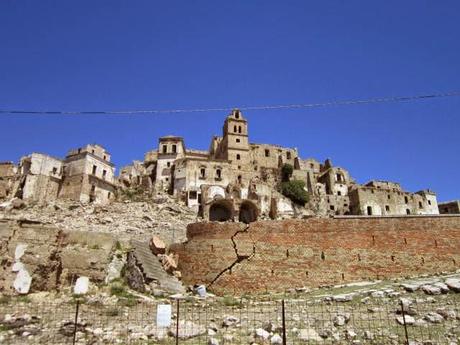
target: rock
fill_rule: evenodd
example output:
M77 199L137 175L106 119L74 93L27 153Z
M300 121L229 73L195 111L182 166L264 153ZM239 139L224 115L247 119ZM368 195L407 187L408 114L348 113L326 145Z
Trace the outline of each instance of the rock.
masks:
M208 340L207 344L210 345L219 345L219 341L215 338L210 337Z
M444 319L449 320L455 320L457 316L456 311L451 309L446 309L440 308L436 310L436 313L442 316L443 316Z
M76 281L74 288L74 294L78 295L85 294L88 292L89 288L89 279L88 277L80 276Z
M110 263L107 268L107 274L105 278L105 283L108 283L112 281L121 277L121 272L125 264L125 260L122 258L120 258L115 255Z
M271 344L275 345L279 345L283 344L283 340L281 336L277 334L275 334L271 337L270 342Z
M20 294L27 294L29 291L31 286L32 280L32 278L28 272L23 266L18 272L13 284L14 289Z
M420 288L421 284L415 282L412 282L408 283L402 283L401 285L406 291L410 292L414 292L418 290Z
M396 317L396 320L399 324L404 325L404 319L406 324L407 325L413 325L415 322L415 318L409 315L405 315L404 317L401 315Z
M432 285L440 289L441 293L443 293L444 294L449 292L449 288L445 283L441 282L437 282L433 284Z
M332 297L333 300L337 302L347 302L352 301L352 300L355 295L356 294L351 293L349 294L340 294Z
M239 323L240 320L236 317L232 316L227 316L225 317L224 317L222 325L224 327L232 327Z
M268 340L270 336L270 333L265 330L261 328L257 328L255 331L255 335L253 336L257 339L260 339L264 341Z
M151 250L154 255L165 254L166 250L166 246L163 240L162 240L156 235L154 235L150 240L149 245Z
M437 295L441 294L441 290L439 287L432 285L423 285L421 288L423 292L424 292L429 295Z
M347 321L344 315L336 315L333 320L334 327L335 326L343 326L345 325Z
M431 323L440 323L445 320L444 319L443 316L435 312L431 312L427 314L426 314L424 318L427 321Z
M322 341L322 339L319 335L314 329L310 328L299 329L299 334L298 336L300 340L305 341L318 341L318 342Z
M446 280L445 283L448 287L451 290L455 292L460 292L460 279L456 278L450 278Z
M171 254L169 255L162 255L161 258L162 263L164 270L168 272L168 273L172 273L173 271L177 270L178 265L177 264L177 255Z
M183 340L188 339L199 336L205 334L207 330L204 326L200 324L196 324L191 321L187 321L181 320L179 322L179 330L178 337ZM169 334L174 337L176 336L176 326L172 326L169 330Z

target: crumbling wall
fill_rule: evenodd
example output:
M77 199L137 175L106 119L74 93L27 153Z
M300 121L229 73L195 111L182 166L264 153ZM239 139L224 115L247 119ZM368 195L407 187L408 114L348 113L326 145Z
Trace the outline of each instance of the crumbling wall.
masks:
M187 232L188 242L173 246L172 250L179 255L179 267L185 284L205 284L218 293L238 293L249 292L282 291L288 288L308 286L317 286L373 279L385 279L424 274L434 274L443 271L454 271L460 267L460 216L422 216L398 217L360 217L314 218L303 220L265 221L252 223L246 228L240 223L198 223L189 225Z
M0 266L0 293L10 294L18 292L15 286L19 283L27 283L27 277L31 278L25 291L46 291L60 288L72 284L80 276L87 276L92 282L103 282L106 275L106 270L110 260L114 241L110 234L92 233L80 231L64 231L57 228L36 222L12 221L0 221L0 254L2 258Z

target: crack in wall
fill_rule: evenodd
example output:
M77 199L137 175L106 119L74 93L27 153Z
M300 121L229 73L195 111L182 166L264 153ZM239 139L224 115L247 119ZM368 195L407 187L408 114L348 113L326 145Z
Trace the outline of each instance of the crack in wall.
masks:
M238 249L237 245L235 241L235 238L238 234L248 232L249 228L250 228L250 224L247 224L245 228L241 230L236 231L230 238L232 242L234 251L236 256L236 258L234 262L223 270L210 282L208 286L212 286L223 274L229 271L231 271L234 266L244 261L250 260L254 256L256 252L255 244L253 241L253 251L251 255L241 255L238 253Z

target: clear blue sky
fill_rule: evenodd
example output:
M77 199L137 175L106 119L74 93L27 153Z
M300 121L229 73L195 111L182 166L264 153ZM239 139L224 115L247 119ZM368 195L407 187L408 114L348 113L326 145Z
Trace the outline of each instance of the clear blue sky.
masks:
M258 1L151 1L87 0L71 1L1 0L0 8L0 108L64 110L161 109L320 102L332 100L407 95L460 90L460 4L458 0L434 1ZM251 142L275 143L298 148L302 157L331 158L334 164L346 167L359 183L372 179L398 180L407 190L414 191L428 187L436 191L440 200L460 198L458 183L460 167L459 140L460 118L460 97L406 103L332 107L316 109L247 112ZM173 134L184 136L188 147L206 150L213 134L220 134L225 112L146 116L18 116L0 115L0 160L18 161L21 156L34 151L63 157L68 149L92 142L103 144L112 154L118 168L134 159L142 159L144 152L156 147L158 136Z

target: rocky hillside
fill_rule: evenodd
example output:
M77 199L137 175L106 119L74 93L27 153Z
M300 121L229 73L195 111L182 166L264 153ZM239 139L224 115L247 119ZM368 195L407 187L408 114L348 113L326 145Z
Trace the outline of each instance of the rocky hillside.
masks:
M124 200L105 205L84 204L73 202L56 201L47 205L27 204L20 200L15 200L0 204L0 219L37 221L46 225L54 225L62 230L99 232L115 234L119 240L124 241L135 238L147 240L154 234L158 235L168 244L174 242L183 242L186 238L186 226L190 223L197 221L197 215L187 207L174 200L167 195L162 195L143 201Z

